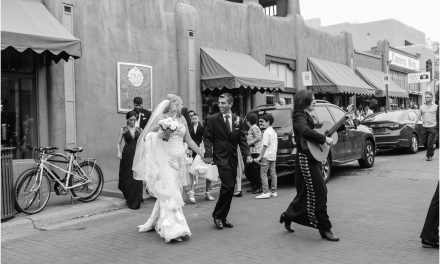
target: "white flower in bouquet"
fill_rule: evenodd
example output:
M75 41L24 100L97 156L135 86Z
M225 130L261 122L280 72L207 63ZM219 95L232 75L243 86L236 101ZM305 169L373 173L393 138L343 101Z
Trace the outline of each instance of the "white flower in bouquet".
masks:
M162 139L165 141L168 141L172 132L174 132L179 124L178 121L170 117L166 117L168 118L160 119L158 123L160 128L162 129L163 135Z

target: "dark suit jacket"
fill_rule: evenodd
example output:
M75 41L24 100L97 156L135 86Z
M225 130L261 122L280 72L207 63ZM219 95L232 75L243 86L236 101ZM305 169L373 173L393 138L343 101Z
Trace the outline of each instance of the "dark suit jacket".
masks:
M139 123L140 127L140 128L144 129L151 115L151 112L149 110L145 109L140 109L139 115L140 121Z
M199 147L203 140L204 128L201 124L202 123L198 122L197 131L194 131L194 128L193 124L189 124L189 129L190 135L194 142L195 142Z
M295 111L293 115L293 127L295 135L295 140L298 151L306 154L311 155L307 146L306 140L314 142L321 144L324 144L326 140L326 136L315 131L315 124L313 118L307 113L303 111Z
M212 157L215 164L219 166L225 166L229 164L234 168L236 168L238 164L237 149L239 145L242 155L246 157L249 156L249 149L247 143L245 134L241 123L236 125L237 116L233 115L232 118L232 126L230 135L227 132L226 124L221 113L217 113L209 118L205 126L204 138L205 152L205 157Z

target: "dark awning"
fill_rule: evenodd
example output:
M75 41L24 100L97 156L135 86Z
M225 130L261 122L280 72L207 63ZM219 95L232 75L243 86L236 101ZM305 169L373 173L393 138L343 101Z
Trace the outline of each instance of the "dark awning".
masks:
M201 70L202 90L210 90L226 88L233 89L242 87L247 88L263 90L283 90L284 86L284 82L279 80L276 76L272 75L267 69L250 56L246 54L210 48L201 48Z
M48 51L58 57L68 60L68 57L79 58L81 55L81 44L80 40L76 38L58 22L46 8L40 0L1 0L1 49L3 50L9 47L14 47L17 51L22 52L27 49L31 49L39 54Z
M343 93L365 95L375 95L375 90L359 78L348 66L342 64L308 57L308 68L312 73L312 85L308 88L317 93L332 93L330 94Z
M362 79L371 86L376 89L376 97L386 97L385 83L384 79L385 73L377 70L360 67L356 67L356 72L359 76ZM390 97L397 97L408 98L408 92L400 87L396 83L389 79L388 89L388 93Z

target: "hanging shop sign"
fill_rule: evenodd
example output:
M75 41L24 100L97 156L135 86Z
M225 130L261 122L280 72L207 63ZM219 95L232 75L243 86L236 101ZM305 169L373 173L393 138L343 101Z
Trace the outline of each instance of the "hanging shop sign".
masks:
M414 83L428 83L431 81L430 72L422 72L420 73L414 73L408 74L408 82L409 84Z
M390 65L394 65L397 66L407 69L414 70L419 70L420 68L420 62L418 59L414 59L410 57L391 51L389 51L389 55Z
M152 67L147 65L130 63L118 62L117 65L117 82L118 104L118 113L125 113L129 111L134 109L133 101L134 97L139 97L143 98L143 108L148 109L152 109Z
M312 75L311 71L305 71L307 72L302 72L302 76L303 86L312 86Z

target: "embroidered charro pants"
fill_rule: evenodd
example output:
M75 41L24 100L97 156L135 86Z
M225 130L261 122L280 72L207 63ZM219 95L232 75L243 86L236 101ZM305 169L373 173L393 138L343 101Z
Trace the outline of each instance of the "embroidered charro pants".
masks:
M321 163L312 158L302 153L298 153L296 158L295 175L295 183L297 191L297 195L291 203L285 212L285 215L292 221L299 224L327 231L330 230L332 226L327 213L327 189L326 184L323 179L321 168Z

